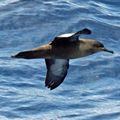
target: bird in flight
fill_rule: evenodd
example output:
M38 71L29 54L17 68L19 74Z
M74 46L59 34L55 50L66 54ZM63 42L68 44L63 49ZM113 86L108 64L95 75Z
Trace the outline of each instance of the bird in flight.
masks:
M47 71L45 82L45 86L49 88L50 88L50 90L54 89L60 85L64 80L67 74L69 66L69 59L73 59L87 56L98 52L103 51L111 53L113 53L113 51L106 49L102 43L96 40L90 39L79 39L79 36L82 34L91 34L91 30L85 28L77 32L73 33L62 34L62 35L55 37L53 41L49 43L33 49L28 51L24 51L20 52L13 56L11 57L16 58L33 59L40 58L44 58L45 60Z

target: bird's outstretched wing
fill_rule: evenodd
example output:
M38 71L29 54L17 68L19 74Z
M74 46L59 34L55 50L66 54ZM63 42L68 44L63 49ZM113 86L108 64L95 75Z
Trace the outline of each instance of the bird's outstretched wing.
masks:
M55 38L51 43L51 45L57 45L66 44L70 44L68 43L76 40L79 40L79 36L82 34L91 34L91 30L90 30L86 28L83 29L75 33L71 33L63 34L59 36L55 37Z
M51 89L51 90L57 87L63 82L65 77L66 77L69 66L69 60L65 59L45 59L47 69L47 73L45 82L45 86Z
M79 40L79 36L82 34L91 34L91 30L90 30L86 28L85 29L81 29L83 30L77 32L71 36L71 41L78 40Z

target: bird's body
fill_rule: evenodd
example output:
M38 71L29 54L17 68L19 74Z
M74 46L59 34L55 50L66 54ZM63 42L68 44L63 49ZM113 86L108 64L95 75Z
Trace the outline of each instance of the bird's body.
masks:
M50 43L31 50L29 51L24 51L19 53L12 57L17 58L33 59L38 58L44 58L46 63L47 69L47 74L45 82L45 84L48 88L53 89L60 85L63 81L66 75L67 75L67 71L69 67L69 59L73 59L83 57L96 53L96 52L105 51L113 53L113 52L104 48L103 44L95 40L91 39L79 39L80 34L91 34L91 31L88 29L84 29L75 33L64 34L57 37Z
M18 57L28 59L40 58L53 59L73 59L82 57L90 55L97 52L93 49L92 48L91 44L95 44L94 43L95 40L87 39L79 39L81 40L70 42L66 42L65 44L65 42L61 40L62 44L60 43L57 45L56 43L55 45L51 43L50 44L46 44L39 47L31 50L31 51L20 52L16 57Z

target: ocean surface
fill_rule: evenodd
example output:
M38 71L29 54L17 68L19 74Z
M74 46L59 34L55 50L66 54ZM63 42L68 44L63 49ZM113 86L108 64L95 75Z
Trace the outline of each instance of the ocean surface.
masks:
M0 120L120 120L120 0L0 0ZM12 59L11 56L21 51L25 50L29 50L33 48L47 43L54 39L54 37L64 33L75 32L80 30L84 28L88 28L92 30L92 35L82 35L81 38L88 38L95 39L102 42L109 49L114 51L114 54L106 53L102 52L87 57L76 59L70 61L70 67L67 76L62 84L57 88L52 91L46 88L44 84L44 80L46 76L46 68L45 64L44 59L25 60L26 59Z

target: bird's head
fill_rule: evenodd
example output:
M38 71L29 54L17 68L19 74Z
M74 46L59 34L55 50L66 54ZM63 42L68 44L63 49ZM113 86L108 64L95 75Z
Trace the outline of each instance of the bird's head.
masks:
M92 39L88 40L90 39L86 40L82 40L82 42L83 44L79 46L82 46L82 50L83 48L85 52L86 51L87 54L88 52L88 55L91 54L98 52L102 52L101 51L105 52L114 53L113 51L106 48L104 46L101 42L94 40L90 40Z
M114 52L113 51L108 49L104 47L104 45L100 42L93 40L93 42L92 46L94 51L97 52L102 52L100 51L108 52L113 54Z

